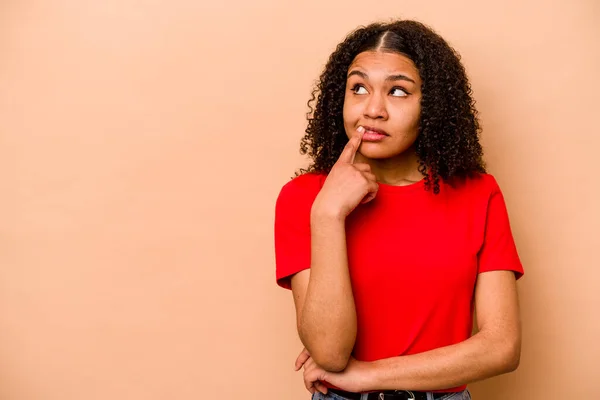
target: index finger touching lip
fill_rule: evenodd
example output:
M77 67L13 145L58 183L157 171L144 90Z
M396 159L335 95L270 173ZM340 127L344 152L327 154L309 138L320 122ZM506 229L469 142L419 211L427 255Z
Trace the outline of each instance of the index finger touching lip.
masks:
M359 126L357 129L358 135L354 136L359 138L355 140L353 136L353 139L358 143L354 147L354 151L352 155L351 163L353 163L355 158L356 154L357 153L363 138L365 132L365 128L363 126Z

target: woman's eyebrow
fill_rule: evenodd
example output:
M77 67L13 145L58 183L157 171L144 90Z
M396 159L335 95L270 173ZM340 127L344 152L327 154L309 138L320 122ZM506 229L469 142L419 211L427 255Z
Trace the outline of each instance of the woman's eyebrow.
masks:
M408 81L413 83L417 83L414 80L402 74L397 74L395 75L391 75L386 78L386 81L394 81L401 80ZM364 79L368 80L368 75L365 73L361 71L357 70L353 70L347 75L347 79L354 75L358 75Z
M402 74L399 74L395 75L391 75L386 78L386 81L391 81L404 80L414 83L416 82L412 79Z

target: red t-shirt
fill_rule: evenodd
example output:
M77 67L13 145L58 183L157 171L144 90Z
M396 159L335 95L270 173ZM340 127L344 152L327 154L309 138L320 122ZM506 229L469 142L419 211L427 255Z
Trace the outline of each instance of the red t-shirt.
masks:
M495 270L512 270L518 280L524 273L515 245L503 196L495 179L487 173L453 184L440 182L440 193L436 195L424 189L424 180L407 186L394 186L380 183L376 199L366 204L360 205L346 218L346 234L349 268L357 315L357 334L353 355L357 360L368 361L418 353L461 342L469 338L472 331L474 289L478 273ZM327 177L323 174L308 173L295 178L283 186L276 202L275 229L276 283L282 287L290 290L290 276L310 267L310 213L312 204ZM446 390L464 390L466 385Z

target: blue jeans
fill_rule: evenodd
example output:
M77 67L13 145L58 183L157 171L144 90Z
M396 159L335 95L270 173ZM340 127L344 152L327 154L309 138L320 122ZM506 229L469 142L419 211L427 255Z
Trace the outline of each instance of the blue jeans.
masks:
M450 393L439 400L471 400L470 392L466 388L466 390L460 392ZM346 398L336 394L329 391L326 395L319 392L315 392L312 396L312 400L347 400ZM433 393L429 392L427 394L428 400L433 400ZM362 398L366 400L368 394L364 393L366 394L362 394Z

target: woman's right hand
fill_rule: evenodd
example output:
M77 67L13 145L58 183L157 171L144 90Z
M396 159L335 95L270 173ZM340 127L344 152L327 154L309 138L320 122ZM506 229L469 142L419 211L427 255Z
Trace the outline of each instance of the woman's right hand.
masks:
M310 356L310 354L306 348L305 347L297 358L295 364L295 371L299 371L304 365L305 369L310 365L315 363ZM305 381L305 385L308 391L314 394L316 390L323 394L327 394L328 389L322 382L317 380L318 381L310 382Z
M354 159L362 140L364 128L359 126L358 130L359 134L351 138L343 150L340 156L329 173L321 190L313 203L312 214L323 215L344 219L360 204L367 203L376 197L378 185L369 165L365 163L354 164Z

